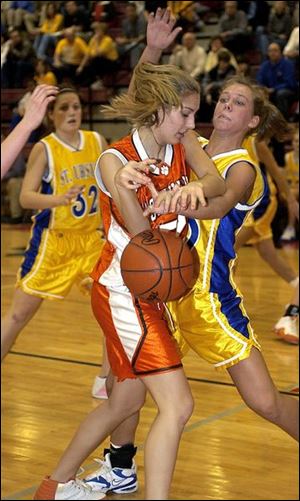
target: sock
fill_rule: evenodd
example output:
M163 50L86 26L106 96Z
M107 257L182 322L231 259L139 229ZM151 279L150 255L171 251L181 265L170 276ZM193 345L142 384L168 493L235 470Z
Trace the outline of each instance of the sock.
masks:
M289 282L289 286L290 285L295 288L297 288L299 284L299 277L297 276L296 278Z
M110 459L112 467L126 468L129 469L132 467L132 460L136 453L137 449L131 442L122 446L117 446L111 443L110 448L108 452L110 452Z
M298 316L299 314L299 307L298 305L290 304L286 309L284 316Z

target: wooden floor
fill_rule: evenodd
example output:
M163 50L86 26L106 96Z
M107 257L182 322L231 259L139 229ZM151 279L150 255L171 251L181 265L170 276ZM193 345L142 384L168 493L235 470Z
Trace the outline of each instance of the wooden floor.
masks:
M50 473L83 417L99 403L90 397L91 387L101 361L101 337L90 309L89 301L74 289L64 302L45 302L36 316L22 333L2 367L2 499L30 500L34 491L43 476ZM186 428L181 442L170 499L209 500L299 500L298 483L298 446L290 437L246 408L233 386L227 373L218 372L192 353L185 357L185 366L195 400L195 411ZM298 348L275 338L271 328L291 296L291 289L265 265L251 247L241 248L237 280L245 296L245 304L260 339L269 368L276 384L281 391L296 394L298 386ZM2 226L2 314L6 311L13 293L16 272L28 237L28 230ZM137 439L138 451L136 458L139 469L140 490L136 493L126 496L112 496L113 499L143 500L143 446L147 431L156 411L149 397L142 413ZM298 250L289 245L280 251L294 267L298 261ZM86 473L94 469L93 457L102 456L102 446L82 465Z

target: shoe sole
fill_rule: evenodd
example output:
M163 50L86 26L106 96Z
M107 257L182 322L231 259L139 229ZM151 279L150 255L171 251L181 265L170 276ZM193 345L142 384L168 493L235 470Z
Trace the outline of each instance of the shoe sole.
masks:
M275 334L281 339L285 341L290 344L298 345L299 343L299 338L295 336L287 334L285 334L283 329L277 329L279 330L275 330Z

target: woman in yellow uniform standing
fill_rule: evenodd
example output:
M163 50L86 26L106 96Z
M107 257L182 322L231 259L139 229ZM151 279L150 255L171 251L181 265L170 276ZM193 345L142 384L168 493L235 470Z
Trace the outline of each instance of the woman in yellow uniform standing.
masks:
M99 255L103 242L100 227L100 212L98 206L98 190L94 176L94 166L99 156L106 146L105 140L99 133L80 129L82 112L80 100L76 91L70 88L66 88L59 91L49 113L49 117L54 125L54 131L35 145L31 151L20 197L22 207L37 210L33 220L30 239L18 273L17 286L10 308L3 318L1 337L1 357L4 358L19 334L39 309L44 299L64 299L75 282L83 290L88 291L89 275Z

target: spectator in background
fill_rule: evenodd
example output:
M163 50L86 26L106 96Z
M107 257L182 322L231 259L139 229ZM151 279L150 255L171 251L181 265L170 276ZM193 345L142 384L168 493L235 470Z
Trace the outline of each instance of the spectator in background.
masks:
M292 20L291 16L289 12L288 6L286 1L277 1L273 2L273 6L270 15L268 26L268 35L269 43L276 43L283 49L287 42L291 32L292 28Z
M247 17L244 11L238 9L238 5L236 1L225 1L224 6L225 10L223 15L221 16L219 24L219 35L223 38L225 47L232 51L235 54L240 54L244 52L249 48L250 32L248 25Z
M289 39L283 50L283 55L292 61L294 65L295 69L295 75L299 82L299 26L296 26L292 31L290 35Z
M115 10L114 3L113 1L96 1L98 2L94 2L93 10L91 15L93 20L96 22L104 22L108 24L110 24L114 19L116 14Z
M89 37L90 29L90 15L88 9L82 5L78 5L77 1L67 1L64 3L63 24L63 28L74 28L75 32L83 38L86 39Z
M279 43L271 43L268 48L268 53L269 59L263 62L260 66L257 77L257 80L259 84L267 88L271 100L279 109L287 120L289 117L289 110L291 105L297 98L297 83L293 63L287 58L283 57ZM281 166L283 164L279 162Z
M85 71L89 82L95 80L91 85L92 90L98 90L103 88L103 83L101 78L107 74L116 72L117 64L119 57L115 42L107 33L108 26L104 23L94 22L92 26L94 33L88 44L88 50L78 68L77 73L78 75L84 71L85 67L88 67ZM85 81L85 77L83 75L83 81Z
M22 183L26 168L26 164L23 152L20 152L16 159L6 174L2 179L2 182L4 182L4 188L9 204L9 216L5 215L1 216L1 223L13 224L17 224L22 223L23 219L24 212L21 206L19 201Z
M173 53L169 59L169 63L177 66L184 70L188 73L193 77L199 80L204 73L205 64L206 58L206 53L204 49L197 42L196 34L194 33L188 32L183 35L182 40L182 45L175 46Z
M224 48L224 43L222 38L218 35L217 35L213 37L212 37L210 41L208 54L207 54L204 71L206 73L210 72L213 68L217 66L218 62L218 58L217 55L219 50L223 48ZM231 56L230 59L230 64L236 68L237 70L238 65L235 56L229 51Z
M177 25L182 27L182 31L179 35L179 39L181 42L182 35L187 32L199 32L203 30L204 24L199 15L197 11L197 7L198 2L176 1L174 2L168 2L169 7L170 7L173 14L177 19Z
M133 69L136 65L145 47L146 23L145 15L142 12L139 16L137 13L137 6L133 3L127 3L125 10L125 17L122 22L122 36L116 37L116 41L119 53L121 57L128 52L130 60L130 68Z
M34 62L35 54L31 43L25 33L21 33L20 30L14 29L9 34L10 45L9 43L9 49L6 56L6 60L2 67L1 76L1 83L4 88L23 88L25 79L33 76L34 70Z
M35 39L33 44L36 54L39 59L47 60L48 62L52 62L52 58L49 58L48 53L50 45L54 49L56 44L57 38L63 33L59 31L62 26L63 20L62 14L58 12L56 2L48 2L46 5L45 19L41 26L35 30Z
M76 27L74 26L64 30L64 38L58 42L54 53L54 58L53 69L56 77L59 83L67 79L67 81L76 84L81 83L81 78L79 78L81 73L81 65L88 51L88 46L83 39L75 34Z
M35 6L33 1L11 1L9 7L7 11L7 18L8 30L17 29L22 29L24 25L27 29L25 22L25 18L26 14L33 14Z
M251 28L255 38L255 45L258 50L261 54L261 58L264 59L267 55L267 49L269 44L267 32L267 28L269 20L270 8L268 1L264 0L254 1L247 2L248 6L246 12L247 17L248 21L248 24Z
M240 55L237 58L237 66L238 64L237 70L237 74L244 76L245 78L249 78L251 76L250 73L250 65L248 60L246 56Z
M211 121L216 102L218 101L219 93L226 79L236 74L236 69L230 62L230 52L225 48L219 50L217 55L218 63L211 71L205 74L202 83L203 95L201 103L201 121Z
M35 65L35 70L34 79L37 85L38 84L44 84L56 86L57 84L57 80L55 75L50 69L49 65L46 61L42 60L37 60L36 64Z

